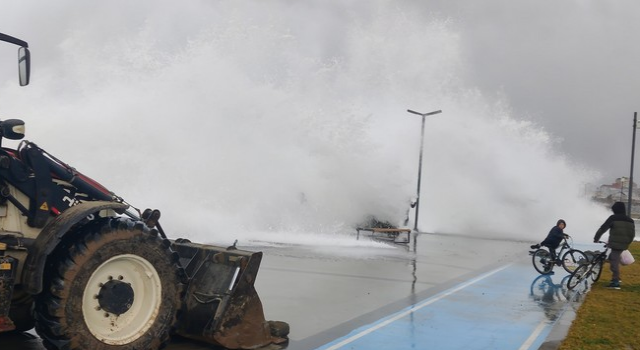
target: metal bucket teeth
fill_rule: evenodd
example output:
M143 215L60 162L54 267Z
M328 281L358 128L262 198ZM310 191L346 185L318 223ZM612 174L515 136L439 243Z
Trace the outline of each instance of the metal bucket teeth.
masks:
M241 250L185 242L173 244L174 249L179 253L181 264L184 268L189 280L183 305L183 309L177 327L177 333L185 337L223 346L230 349L254 349L268 345L287 342L288 326L285 322L266 321L261 302L254 285L262 256L260 252L254 253Z

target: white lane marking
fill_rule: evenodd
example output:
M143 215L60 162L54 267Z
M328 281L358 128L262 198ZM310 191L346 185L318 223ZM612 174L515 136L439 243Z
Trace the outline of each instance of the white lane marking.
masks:
M528 350L540 335L544 329L548 326L548 322L544 320L542 320L534 330L529 337L522 345L519 349L520 350Z
M440 294L425 300L421 303L415 305L409 309L394 316L384 321L374 324L370 327L324 350L336 350L346 345L394 322L395 321L404 317L427 306L447 297L465 288L493 275L494 274L503 270L512 265L511 263L468 281Z
M549 324L546 320L541 321L538 326L534 330L530 336L523 344L518 350L528 350L533 344L537 339L545 328L549 326L552 327L561 320L568 308L572 306L578 294L574 293L567 301L553 323Z

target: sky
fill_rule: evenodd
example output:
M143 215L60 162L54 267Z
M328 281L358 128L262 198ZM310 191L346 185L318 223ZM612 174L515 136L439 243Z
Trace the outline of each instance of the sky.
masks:
M640 82L637 64L640 5L630 2L567 1L557 2L491 0L485 1L272 1L268 2L198 1L98 1L45 3L27 0L7 2L0 16L1 31L29 42L33 60L33 80L27 88L18 87L14 68L15 46L0 47L0 118L21 118L27 122L27 138L111 189L135 206L160 208L170 235L209 240L280 240L303 243L342 238L370 215L401 224L416 193L421 118L405 111L444 111L426 119L419 229L428 232L454 233L532 240L544 235L559 217L568 221L567 231L587 241L609 213L585 199L585 188L629 175L633 113L640 108L635 100Z
M557 139L559 150L578 162L588 165L601 173L598 183L611 183L616 177L629 176L630 170L634 113L640 111L638 96L640 89L640 46L636 45L640 28L640 4L623 1L600 2L596 1L517 1L490 0L486 1L439 1L433 8L451 18L463 39L470 82L484 91L504 94L519 117L534 121Z

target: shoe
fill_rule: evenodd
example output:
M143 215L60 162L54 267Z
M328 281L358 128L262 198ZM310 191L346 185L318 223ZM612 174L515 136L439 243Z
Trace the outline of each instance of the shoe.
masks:
M614 289L621 289L620 284L619 282L615 281L611 281L607 286L607 288Z
M536 245L531 245L530 248L533 249L539 249L540 247L540 245L538 244L534 244Z

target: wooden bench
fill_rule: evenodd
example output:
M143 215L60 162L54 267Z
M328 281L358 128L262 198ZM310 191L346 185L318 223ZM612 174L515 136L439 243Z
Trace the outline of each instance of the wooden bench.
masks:
M372 232L373 235L378 233L387 235L387 237L397 239L400 234L404 232L407 233L407 240L404 242L394 242L397 243L410 243L411 237L410 233L412 229L404 228L367 228L357 227L357 239L359 240L360 235L360 231L367 231Z

